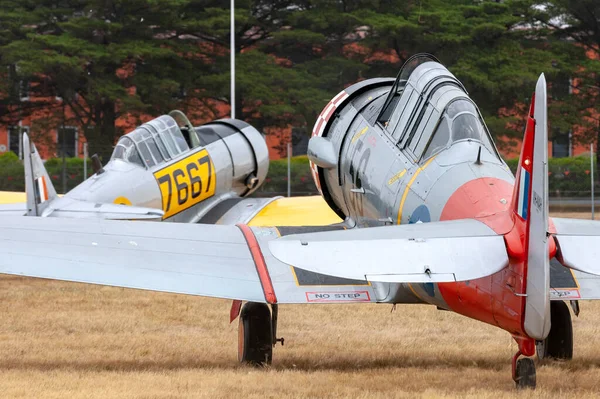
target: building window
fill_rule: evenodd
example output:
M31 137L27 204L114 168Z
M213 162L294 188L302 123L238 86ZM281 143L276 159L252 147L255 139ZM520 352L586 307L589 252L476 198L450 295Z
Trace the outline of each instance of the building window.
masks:
M64 152L65 157L74 157L78 156L78 131L76 127L70 127L68 126L59 128L57 134L57 153L58 157L62 157Z
M294 156L299 155L306 155L307 153L309 137L310 137L306 132L305 128L292 127L292 153Z
M570 131L565 132L561 132L557 129L554 129L552 137L552 157L558 158L563 157L569 157L571 152L571 135Z
M9 66L9 82L11 82L10 89L10 93L9 93L12 98L19 98L20 101L29 101L30 83L28 79L23 79L19 74L19 70L18 66L14 64Z
M23 157L22 138L23 133L29 133L29 126L10 126L8 130L8 146L9 150L16 154L20 159L24 158Z
M29 80L23 79L19 81L19 95L20 101L29 101L30 85L30 84Z
M572 95L572 80L567 74L561 73L551 82L550 92L553 100L562 101L566 100L571 93Z

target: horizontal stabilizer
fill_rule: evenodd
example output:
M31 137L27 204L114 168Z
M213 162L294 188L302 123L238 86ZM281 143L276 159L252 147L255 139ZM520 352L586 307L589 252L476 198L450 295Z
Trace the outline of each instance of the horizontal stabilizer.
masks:
M22 216L26 215L27 211L27 207L25 203L13 203L9 204L0 204L0 216Z
M66 196L61 198L57 197L45 208L39 216L46 217L72 218L81 219L87 218L96 219L129 220L161 220L164 214L162 210L151 208L139 207L108 203L95 203L78 200ZM23 216L27 214L27 203L11 203L9 204L0 204L0 216Z
M450 282L476 279L496 273L508 265L508 257L503 237L498 235L484 224L475 220L450 221L352 230L305 234L287 236L269 243L269 247L273 255L282 262L313 272L349 279L364 279L381 282Z
M107 203L95 203L73 199L68 197L64 197L56 200L53 204L43 212L42 216L47 216L65 218L90 218L120 220L161 220L164 214L162 210L151 208L139 207Z
M561 264L572 269L591 274L600 275L600 221L594 221L560 218L552 218L556 231L554 237L557 243L557 258Z

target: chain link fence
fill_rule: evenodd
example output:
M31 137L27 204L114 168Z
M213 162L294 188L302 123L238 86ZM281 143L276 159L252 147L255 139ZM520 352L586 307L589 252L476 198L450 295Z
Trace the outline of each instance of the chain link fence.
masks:
M591 179L591 171L592 167L589 156L581 156L566 158L550 158L549 163L549 192L551 205L563 204L564 206L583 207L589 210L592 184ZM8 152L0 155L0 191L25 191L23 163L14 153ZM303 156L293 157L290 163L290 173L291 195L295 196L318 195L310 171L307 157ZM271 161L267 178L263 184L254 195L261 197L286 196L288 184L288 166L287 159ZM83 160L79 158L67 158L66 163L66 183L67 191L72 189L83 181L84 173ZM58 190L62 187L62 159L55 158L48 160L45 164L53 183ZM598 182L598 174L595 170L594 194L596 198L600 197L600 186ZM511 160L507 162L514 174L517 166L518 160ZM593 168L596 164L594 159Z

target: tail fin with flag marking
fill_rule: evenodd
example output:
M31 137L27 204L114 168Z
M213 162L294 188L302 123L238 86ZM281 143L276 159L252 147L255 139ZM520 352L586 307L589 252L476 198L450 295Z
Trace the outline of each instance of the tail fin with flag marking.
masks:
M548 160L547 145L548 141L547 126L547 98L545 77L542 73L538 80L535 93L530 106L516 177L515 187L512 200L513 216L516 225L523 226L524 237L523 244L525 251L525 310L523 320L523 328L530 337L537 339L543 339L548 335L550 328L550 275L548 233L548 172L547 168Z
M26 195L27 203L27 216L41 216L43 212L48 206L50 202L58 197L54 187L46 170L39 154L34 144L30 142L28 135L24 133L23 138L24 157L25 175Z

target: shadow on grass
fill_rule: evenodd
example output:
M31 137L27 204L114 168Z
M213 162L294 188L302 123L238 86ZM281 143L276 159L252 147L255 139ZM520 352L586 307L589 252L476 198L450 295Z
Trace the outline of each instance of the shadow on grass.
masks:
M319 371L332 371L347 372L371 370L402 369L413 369L418 370L429 369L451 369L456 370L477 368L484 370L500 371L510 368L510 359L503 361L497 358L478 356L449 359L433 357L416 357L396 356L382 357L370 359L354 359L349 356L336 356L318 359L304 357L286 356L278 361L276 356L273 364L265 369L277 371L300 371L304 372ZM212 360L187 358L163 360L130 360L122 359L108 360L92 359L84 361L76 359L71 361L63 360L34 360L4 359L0 364L0 371L28 369L43 371L62 370L93 371L120 371L124 372L151 371L173 371L203 369L234 370L253 367L241 364L233 357ZM536 362L540 366L560 367L572 372L600 368L600 359L586 359L567 362L548 361Z
M420 356L397 355L392 352L385 356L362 357L354 356L351 351L340 354L324 352L319 356L300 356L290 353L285 353L285 348L274 350L274 363L264 369L279 371L329 371L348 372L369 370L408 369L422 370L427 369L477 369L497 371L510 369L510 357L480 354L475 353L452 357L427 354ZM57 360L49 359L43 360L4 358L0 363L0 371L29 369L42 371L61 370L94 371L120 371L124 372L149 371L172 371L202 369L235 370L252 367L237 362L236 356L233 352L231 355L219 356L212 359L198 357L194 358L187 356L158 359L147 358L143 359L87 359ZM580 358L575 357L572 361L535 360L538 367L556 367L572 372L576 372L600 368L600 359L582 355Z

